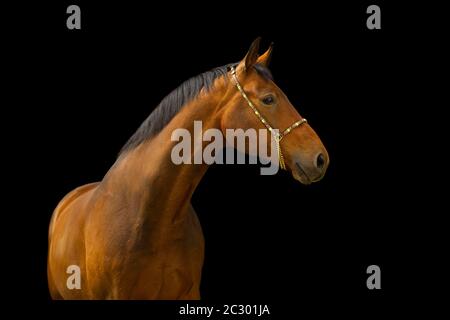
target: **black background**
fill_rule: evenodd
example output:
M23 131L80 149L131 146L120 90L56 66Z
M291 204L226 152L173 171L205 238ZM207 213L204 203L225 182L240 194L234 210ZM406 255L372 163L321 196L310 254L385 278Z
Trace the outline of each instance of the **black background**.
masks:
M409 128L419 115L414 108L415 76L421 67L417 64L417 39L422 39L421 29L405 22L410 16L407 8L378 2L382 11L382 30L368 30L366 8L372 2L301 4L246 4L231 2L216 5L191 3L162 6L149 4L66 2L29 7L21 12L29 26L24 35L13 39L13 45L21 46L16 72L10 82L28 90L15 95L13 112L19 127L18 143L7 145L12 162L22 167L11 187L22 192L10 199L21 216L15 216L23 225L12 249L16 263L6 265L16 276L8 278L15 296L24 297L40 310L58 315L76 310L78 316L94 310L102 314L140 310L149 315L159 312L173 319L176 311L171 303L66 303L50 301L46 281L47 229L52 210L65 194L79 185L100 180L113 163L121 147L163 97L184 80L211 68L240 60L256 36L263 36L262 51L273 41L275 45L271 67L276 82L318 133L329 151L331 163L325 179L311 186L302 186L286 173L261 177L257 166L212 166L194 194L193 201L205 234L206 254L201 291L204 303L269 304L276 320L280 314L303 311L367 314L398 304L401 299L419 293L419 287L433 280L421 273L424 259L432 263L430 250L424 248L418 224L427 224L412 212L422 207L417 192L417 172L413 157L408 156L411 145L420 143L420 134L414 135ZM66 11L69 4L79 4L82 12L82 30L66 30ZM366 268L372 264L380 265L382 274L382 290L368 290Z

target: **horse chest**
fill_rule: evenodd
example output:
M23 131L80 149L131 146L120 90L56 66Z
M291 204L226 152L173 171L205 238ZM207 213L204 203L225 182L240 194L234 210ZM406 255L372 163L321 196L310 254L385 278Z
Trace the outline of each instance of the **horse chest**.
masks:
M199 296L199 289L204 256L204 244L203 235L199 224L196 218L187 222L188 224L180 230L173 230L173 234L165 239L153 239L160 242L161 247L157 248L154 247L140 256L136 257L134 266L130 267L136 278L135 285L133 291L136 296L141 298L145 297L153 299L177 299L184 298L197 299Z

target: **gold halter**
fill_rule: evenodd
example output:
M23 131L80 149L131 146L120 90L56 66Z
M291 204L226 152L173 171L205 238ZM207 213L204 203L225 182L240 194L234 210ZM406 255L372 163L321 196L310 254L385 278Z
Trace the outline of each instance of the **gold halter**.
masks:
M308 121L304 118L294 123L286 129L280 133L275 131L275 130L260 113L248 97L239 82L236 75L236 70L232 65L231 70L232 77L238 90L242 96L246 101L251 109L252 109L254 113L263 124L271 133L274 136L278 153L279 163L281 169L286 170L284 159L281 149L280 143L284 136L288 134L294 129L307 122Z

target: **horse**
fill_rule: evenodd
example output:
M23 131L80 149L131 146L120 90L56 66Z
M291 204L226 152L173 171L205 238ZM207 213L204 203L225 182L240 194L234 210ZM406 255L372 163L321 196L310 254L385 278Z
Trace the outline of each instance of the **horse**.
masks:
M268 66L272 52L272 44L263 54L259 56L260 37L252 43L243 59L238 62L216 68L187 80L163 99L122 148L115 162L101 181L80 186L66 195L55 208L49 225L47 270L49 291L52 299L116 299L123 300L130 299L195 300L200 299L200 285L204 254L204 238L199 220L191 204L192 195L208 168L209 164L174 164L171 160L171 151L175 143L171 138L172 132L178 128L184 128L192 132L194 121L201 120L205 129L215 128L224 133L229 128L256 129L267 129L267 136L274 137L269 144L275 143L278 149L280 167L290 172L299 183L308 184L321 180L329 164L329 156L318 135L293 106L283 92L274 82ZM76 288L68 286L69 266L77 266L80 277L80 285Z

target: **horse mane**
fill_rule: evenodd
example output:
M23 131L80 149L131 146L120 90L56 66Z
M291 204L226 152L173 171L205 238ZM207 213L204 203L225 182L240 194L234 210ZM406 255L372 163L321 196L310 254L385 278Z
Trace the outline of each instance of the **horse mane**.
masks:
M210 90L214 82L214 80L226 74L232 66L236 67L238 63L231 63L200 74L187 80L166 96L140 126L122 148L119 154L120 155L134 149L144 142L150 139L162 130L183 107L197 96L203 88ZM258 73L267 79L272 80L272 75L268 69L261 65L257 64L254 67Z

